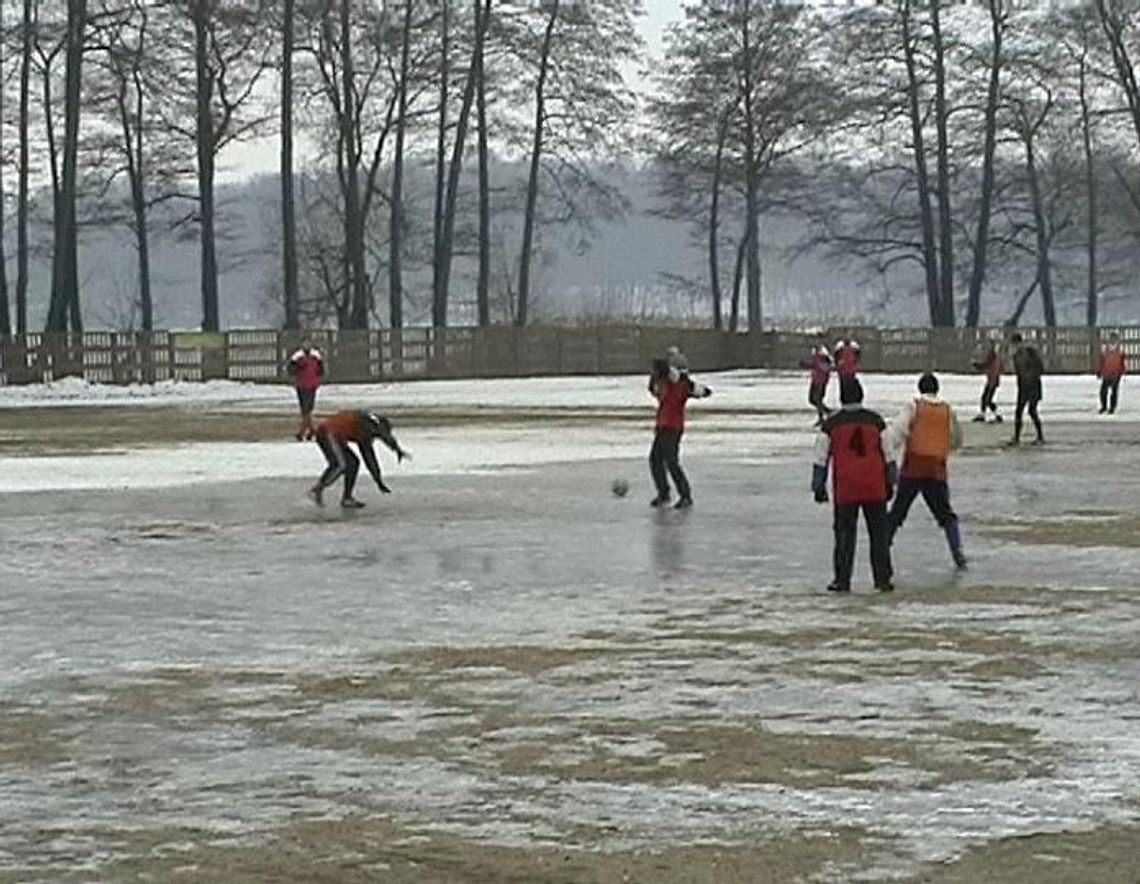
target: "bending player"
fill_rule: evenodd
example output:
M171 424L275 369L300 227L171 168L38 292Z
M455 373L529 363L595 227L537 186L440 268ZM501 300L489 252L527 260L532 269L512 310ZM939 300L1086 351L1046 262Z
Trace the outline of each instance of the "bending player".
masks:
M390 489L384 483L372 444L372 439L378 439L396 454L398 462L410 456L399 444L392 432L391 423L385 418L363 410L336 412L316 427L316 440L329 463L317 482L309 491L309 496L319 505L323 505L323 492L343 475L344 485L341 506L347 508L360 508L365 504L352 496L362 458L381 493L390 493ZM353 442L361 452L359 459L349 446Z

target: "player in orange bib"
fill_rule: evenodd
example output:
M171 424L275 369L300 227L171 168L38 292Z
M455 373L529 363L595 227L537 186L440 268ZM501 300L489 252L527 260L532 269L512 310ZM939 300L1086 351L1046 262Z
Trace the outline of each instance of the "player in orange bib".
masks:
M919 397L911 401L891 424L888 436L889 445L895 451L903 451L897 491L889 516L891 538L901 528L916 497L921 494L935 519L945 533L953 560L960 570L966 567L958 518L951 507L947 476L947 463L950 453L961 446L962 434L956 414L950 405L938 397L939 383L933 373L924 373L918 383Z
M397 455L398 462L410 456L399 444L394 436L388 419L363 410L346 410L335 413L317 425L315 433L317 442L327 461L327 467L309 493L312 500L319 505L323 504L323 492L343 475L344 485L341 506L347 508L359 508L365 505L352 495L362 458L380 492L390 493L390 489L384 483L372 444L373 439L378 439ZM360 451L359 459L349 446L354 443Z

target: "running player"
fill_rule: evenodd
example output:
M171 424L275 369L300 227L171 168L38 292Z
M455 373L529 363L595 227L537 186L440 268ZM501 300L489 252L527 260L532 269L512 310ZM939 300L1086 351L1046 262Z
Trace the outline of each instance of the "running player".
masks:
M313 347L311 340L307 338L301 341L300 348L291 356L286 368L294 382L300 410L300 420L296 436L297 440L312 439L314 435L312 416L315 405L316 395L324 374L324 361L319 351Z
M995 394L1000 384L1003 368L1002 356L995 340L990 339L981 343L973 358L973 366L984 373L985 382L981 396L980 412L972 421L981 423L986 421L988 413L992 413L994 423L1000 423L1002 419L995 402Z

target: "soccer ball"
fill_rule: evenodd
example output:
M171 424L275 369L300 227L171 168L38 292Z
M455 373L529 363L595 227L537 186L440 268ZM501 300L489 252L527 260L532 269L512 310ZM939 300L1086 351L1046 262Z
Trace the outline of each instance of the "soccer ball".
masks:
M628 492L630 488L629 483L623 479L615 479L611 486L612 493L619 498L624 497Z

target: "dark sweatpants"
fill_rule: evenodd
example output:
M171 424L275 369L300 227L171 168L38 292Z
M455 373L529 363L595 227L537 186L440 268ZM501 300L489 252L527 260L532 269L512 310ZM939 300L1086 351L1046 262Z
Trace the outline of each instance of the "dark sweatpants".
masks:
M985 414L988 410L997 413L998 409L994 400L996 392L1000 384L1000 380L994 379L987 379L981 398L981 414Z
M886 502L864 504L836 505L834 509L834 563L835 585L843 589L849 589L855 557L859 510L862 510L870 539L870 555L874 583L876 587L889 585L893 574L890 556L890 534Z
M657 428L649 457L651 475L659 498L666 499L671 495L666 473L671 476L681 499L691 499L691 490L688 480L679 463L679 447L682 434L681 430L665 428Z
M1117 407L1120 381L1120 378L1110 379L1106 378L1102 380L1100 391L1100 396L1101 412L1107 411L1110 413L1115 413Z
M308 389L296 388L296 392L298 400L299 408L302 418L308 418L312 413L315 407L316 389Z
M1040 385L1032 386L1027 392L1019 386L1015 415L1014 428L1014 440L1019 441L1021 436L1023 421L1023 413L1027 409L1034 426L1038 440L1043 440L1043 431L1041 421L1038 414L1038 406L1040 399Z
M359 470L360 460L346 442L329 437L327 433L317 432L317 443L328 461L328 465L318 481L318 486L323 489L329 487L343 474L344 478L343 498L351 498Z
M944 480L928 479L923 480L909 479L904 476L900 478L893 504L890 511L889 518L892 536L905 521L910 508L917 496L921 494L926 504L939 526L944 530L957 521L957 517L951 507L948 484Z
M824 403L827 384L816 384L812 383L809 388L808 402L816 409L819 419L822 420L831 412Z

